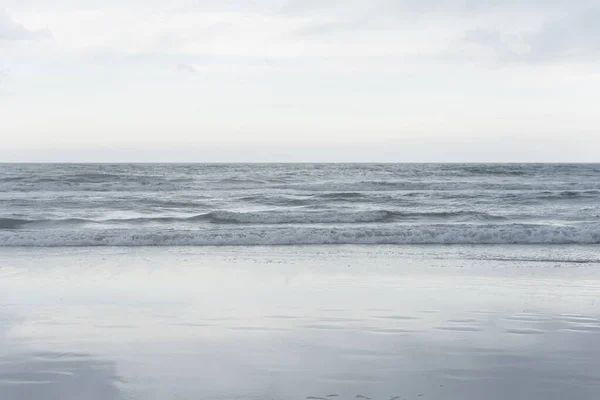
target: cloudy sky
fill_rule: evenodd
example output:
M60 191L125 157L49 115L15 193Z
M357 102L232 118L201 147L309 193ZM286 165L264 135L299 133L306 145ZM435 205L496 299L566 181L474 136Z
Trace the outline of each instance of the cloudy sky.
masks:
M0 0L0 161L600 161L600 2L596 0L244 0Z

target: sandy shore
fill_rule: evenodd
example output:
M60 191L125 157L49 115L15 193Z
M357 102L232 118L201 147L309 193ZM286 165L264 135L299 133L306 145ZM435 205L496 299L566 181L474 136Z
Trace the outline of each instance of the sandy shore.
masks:
M104 400L223 399L305 399L310 398L439 399L597 399L600 388L600 251L594 246L315 246L307 247L190 248L0 248L0 400L75 399Z

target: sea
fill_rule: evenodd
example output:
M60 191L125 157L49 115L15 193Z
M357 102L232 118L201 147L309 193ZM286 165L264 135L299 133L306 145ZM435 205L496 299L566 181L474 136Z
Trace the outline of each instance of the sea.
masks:
M0 169L0 246L177 246L373 244L600 244L600 165L592 164L1 164Z
M505 400L598 400L600 394L600 164L0 164L0 400L9 400Z

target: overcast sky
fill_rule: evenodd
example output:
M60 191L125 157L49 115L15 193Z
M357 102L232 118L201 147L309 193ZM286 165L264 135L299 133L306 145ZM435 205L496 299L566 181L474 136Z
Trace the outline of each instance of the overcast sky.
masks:
M600 161L600 1L596 0L438 0L0 0L0 161L510 161Z

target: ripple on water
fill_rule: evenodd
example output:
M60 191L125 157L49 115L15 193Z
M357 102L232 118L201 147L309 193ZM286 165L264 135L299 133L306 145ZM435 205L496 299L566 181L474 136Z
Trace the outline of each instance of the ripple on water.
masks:
M529 329L524 328L520 329L507 329L505 332L507 333L521 335L538 335L546 333L546 331L537 329Z
M359 322L362 320L358 319L351 318L333 317L321 317L323 318L318 318L317 321L324 322Z
M374 350L362 349L346 348L348 349L340 349L339 354L343 356L346 359L353 359L368 360L379 361L385 359L395 359L399 356L397 353L389 351L378 351Z
M237 331L258 332L281 331L283 331L287 330L283 328L265 327L261 327L243 326L239 326L237 327L230 327L229 330Z
M382 381L382 379L372 375L362 374L357 374L349 373L345 374L334 374L324 377L324 381L333 383L338 384L357 384L378 383Z
M436 327L436 329L441 330L450 331L471 332L478 332L483 331L483 329L478 327L462 326L438 326L440 327Z
M478 322L478 320L477 319L469 318L465 318L461 319L451 319L446 322L453 323L471 323Z
M566 322L572 324L600 324L600 319L592 317L586 316L561 316L556 319L562 322Z
M512 321L527 322L536 323L547 322L551 321L551 318L546 317L537 315L512 315L514 316L510 316L503 318L506 320Z
M136 325L130 325L122 324L124 325L114 324L98 324L94 325L95 328L104 329L133 329L137 327Z
M573 332L594 333L600 333L600 326L594 325L577 325L575 326L570 326L566 328L565 328L561 330Z
M46 360L50 361L55 360L59 360L64 361L62 360L82 359L86 359L90 357L90 355L84 353L70 352L35 352L31 354L31 359Z
M403 315L382 315L378 316L375 316L375 318L393 320L417 320L418 318L413 316Z
M420 332L417 330L406 329L394 328L361 328L363 329L359 329L363 332L369 333L384 334L404 334Z
M18 379L4 378L0 375L0 386L24 385L28 386L33 385L37 385L52 384L56 381L52 380L34 380Z
M346 327L337 325L329 324L310 324L302 326L307 329L328 330L344 330L348 328Z
M212 324L203 323L189 322L177 322L173 323L168 324L172 326L192 327L213 327L216 325Z
M266 318L273 319L282 319L286 320L287 319L291 320L296 319L301 319L302 317L290 315L271 315L266 317Z

